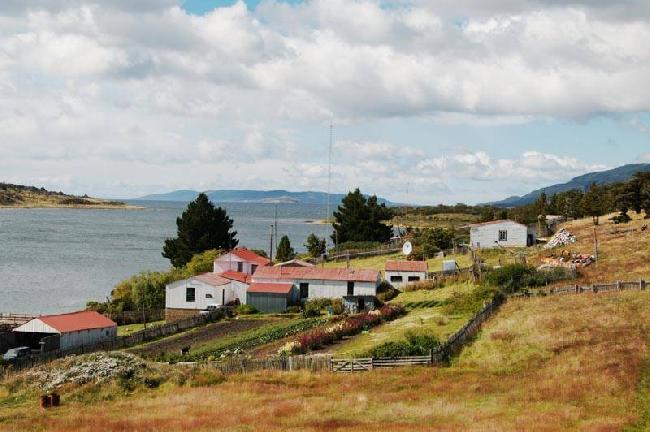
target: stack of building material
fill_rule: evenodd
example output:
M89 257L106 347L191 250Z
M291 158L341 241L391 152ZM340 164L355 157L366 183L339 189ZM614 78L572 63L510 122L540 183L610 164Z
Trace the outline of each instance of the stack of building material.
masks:
M575 243L577 240L575 236L567 230L563 228L554 235L548 242L545 247L547 249L554 248L560 246L564 246Z

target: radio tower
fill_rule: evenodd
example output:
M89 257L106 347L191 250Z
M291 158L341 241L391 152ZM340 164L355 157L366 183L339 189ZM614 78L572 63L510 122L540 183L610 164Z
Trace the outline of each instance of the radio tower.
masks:
M331 192L331 173L332 157L333 135L333 120L330 121L329 136L328 164L328 175L327 198L327 209L325 231L325 236L326 244L329 244L328 235L327 237L328 230L329 220L331 216L331 200L330 196Z

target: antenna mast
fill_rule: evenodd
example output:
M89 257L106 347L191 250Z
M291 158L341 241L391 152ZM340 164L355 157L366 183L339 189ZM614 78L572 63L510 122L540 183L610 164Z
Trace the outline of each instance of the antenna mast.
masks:
M330 242L327 237L327 227L329 224L329 220L331 217L331 200L330 196L331 192L331 173L332 157L333 135L333 120L330 121L329 136L328 163L328 175L327 198L327 211L325 229L325 236L326 244Z

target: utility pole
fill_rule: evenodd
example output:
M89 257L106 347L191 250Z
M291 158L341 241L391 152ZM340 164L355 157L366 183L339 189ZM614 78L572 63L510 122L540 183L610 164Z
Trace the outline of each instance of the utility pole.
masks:
M278 241L278 205L276 202L275 207L274 226L274 237L275 241L274 246L277 251Z
M269 255L270 263L273 264L273 250L274 230L274 226L272 223L270 226L270 248Z
M326 248L327 251L328 237L328 228L331 216L331 174L332 157L333 137L333 119L330 122L329 136L328 159L328 173L327 196L327 210L325 222L325 228L324 233Z

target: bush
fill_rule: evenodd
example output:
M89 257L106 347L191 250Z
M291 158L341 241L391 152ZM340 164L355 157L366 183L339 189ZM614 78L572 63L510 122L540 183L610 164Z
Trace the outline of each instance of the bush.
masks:
M549 283L574 277L573 272L569 272L565 269L538 270L534 267L522 264L510 264L494 270L488 273L485 280L486 283L495 287L499 287L503 292L508 294L522 291L528 288L542 286Z
M405 339L401 341L392 341L384 343L375 347L368 352L368 356L375 358L390 358L412 356L417 356L428 355L432 350L436 349L440 346L440 342L435 336L408 332Z
M301 311L301 307L296 305L291 305L293 306L288 306L286 312L289 313L300 313Z
M303 313L303 317L308 318L317 317L321 315L321 309L318 304L311 301L310 301L306 303L305 302L302 313Z
M333 314L336 315L340 315L344 313L345 311L342 300L340 299L333 299L331 305Z
M247 315L254 314L258 313L257 309L256 309L251 305L245 304L241 304L243 305L239 305L236 309L237 314L243 315Z

